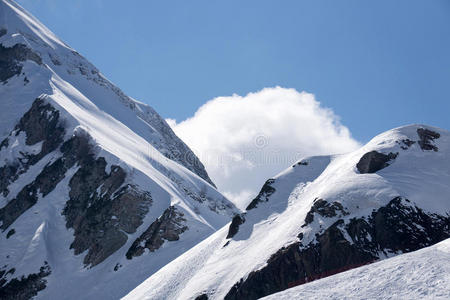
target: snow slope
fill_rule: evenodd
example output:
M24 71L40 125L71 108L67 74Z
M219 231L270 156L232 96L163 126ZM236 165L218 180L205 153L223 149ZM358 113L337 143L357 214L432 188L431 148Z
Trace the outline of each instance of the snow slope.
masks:
M117 87L110 82L90 63L74 50L60 40L42 24L13 1L2 0L0 7L0 29L6 30L6 34L0 37L0 43L5 47L11 47L17 44L22 44L33 50L41 58L43 66L37 66L35 62L29 60L24 63L24 75L9 81L8 85L2 87L2 105L10 109L1 109L0 114L0 139L4 138L17 121L30 106L30 99L34 99L42 94L57 94L58 90L67 96L81 99L76 101L71 99L76 106L99 117L113 118L144 139L161 153L170 158L182 164L207 181L212 184L203 166L188 147L176 136L164 120L150 107L127 96ZM95 118L85 114L82 123L80 119L82 115L75 117L86 127L93 126ZM24 84L24 76L28 79L29 83ZM108 128L106 122L102 128Z
M318 278L374 261L421 248L449 237L450 189L450 131L423 125L410 125L388 131L376 137L360 149L344 155L305 158L267 182L262 189L260 194L249 206L245 214L234 218L230 228L225 227L154 274L123 299L193 299L201 295L212 299L254 299ZM374 150L389 159L381 169L368 173L358 170L358 164ZM424 132L435 136L426 138ZM376 166L376 159L371 159L371 163Z
M450 238L435 245L414 252L401 255L319 280L263 298L268 300L301 299L408 299L450 299Z
M0 185L3 190L0 196L0 292L11 292L6 287L15 280L33 295L30 274L37 274L43 287L37 295L37 299L118 299L166 264L226 224L238 210L215 189L203 166L188 147L175 135L163 119L150 107L128 97L109 81L89 62L59 39L42 24L13 1L0 0L0 143ZM100 174L89 182L92 192L88 204L80 202L86 192L75 183L81 171ZM86 149L80 146L79 153L70 143L83 143L85 136L89 142ZM99 232L90 232L83 224L93 224L102 228ZM104 201L109 210L102 206L94 211L95 201ZM50 275L39 269L49 265ZM67 164L67 171L56 164ZM72 155L78 160L69 165ZM130 252L134 255L131 260L126 257ZM52 178L44 175L52 171Z

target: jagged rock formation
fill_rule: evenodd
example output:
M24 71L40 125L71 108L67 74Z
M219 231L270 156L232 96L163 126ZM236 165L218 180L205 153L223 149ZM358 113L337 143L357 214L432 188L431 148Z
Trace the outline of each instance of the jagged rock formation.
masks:
M418 128L417 131L418 134L420 139L418 142L422 150L429 150L438 151L438 147L434 145L434 140L439 138L440 134L434 131L424 128Z
M16 44L12 47L5 47L2 45L0 45L0 83L3 83L9 79L14 76L20 75L23 67L21 62L28 60L34 61L36 63L40 65L42 62L41 58L24 44ZM3 28L4 29L0 29L0 37L7 34L7 30Z
M314 214L317 214L323 217L331 218L332 217L336 217L339 213L341 217L349 214L349 212L345 211L341 203L334 201L336 202L329 203L326 201L322 199L315 199L312 206L310 210L307 214L305 220L305 224L301 226L303 226L304 227L314 221Z
M126 256L128 259L132 259L133 257L140 256L144 253L145 249L148 249L151 253L160 248L165 241L175 241L179 240L181 234L188 229L184 224L186 220L183 218L184 214L180 212L173 206L172 206L165 210L161 217L155 220L133 243L129 250L127 251Z
M64 43L12 0L0 0L0 93L2 97L0 109L0 299L79 299L81 290L83 299L120 298L153 273L227 223L238 210L216 190L203 165L193 153L173 132L164 120L151 107L130 98L110 82L88 61Z
M347 225L342 218L336 221L321 234L316 237L316 242L312 242L305 246L298 242L281 249L270 257L266 266L259 270L250 273L246 279L236 283L228 293L224 299L258 299L264 296L301 284L373 262L380 258L380 254L395 253L399 254L417 250L434 244L450 237L450 216L442 216L435 214L428 215L421 209L412 205L410 201L397 196L386 205L373 212L368 218L352 218ZM335 212L321 216L329 218L336 216ZM308 214L318 211L315 204ZM320 199L314 203L323 203L326 201ZM347 240L345 236L351 236L351 241Z
M44 265L40 268L38 273L33 273L26 276L22 276L19 278L15 278L9 281L4 278L4 276L9 274L14 275L15 269L11 269L6 272L4 270L0 270L0 299L30 299L36 296L40 290L46 289L47 281L45 278L51 274L51 269L47 262L44 262Z

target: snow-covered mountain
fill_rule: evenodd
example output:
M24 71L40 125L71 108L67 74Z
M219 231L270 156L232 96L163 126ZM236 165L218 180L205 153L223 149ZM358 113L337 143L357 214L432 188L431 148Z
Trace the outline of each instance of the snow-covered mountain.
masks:
M0 292L0 299L27 299L36 295L38 299L116 299L123 296L160 268L229 222L237 211L234 206L215 189L203 166L189 148L177 137L166 123L151 107L130 98L105 78L93 65L59 39L43 25L13 1L0 0Z
M248 206L246 212L235 216L230 225L223 228L160 270L127 295L124 299L159 299L163 294L165 299L255 299L321 278L377 261L432 245L450 237L450 131L423 125L411 125L388 131L376 137L358 150L347 154L305 158L265 183L259 194Z
M435 245L409 253L398 256L322 279L281 292L272 295L264 298L266 300L317 299L401 299L418 300L431 299L435 300L440 299L445 300L450 298L450 238Z

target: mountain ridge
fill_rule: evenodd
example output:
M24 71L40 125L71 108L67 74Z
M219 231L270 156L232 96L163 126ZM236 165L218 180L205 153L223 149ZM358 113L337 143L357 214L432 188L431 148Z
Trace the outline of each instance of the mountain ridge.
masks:
M439 128L422 125L408 125L382 133L356 151L341 155L305 158L266 182L259 195L254 199L245 212L235 217L228 228L223 228L163 268L127 295L124 299L151 299L158 294L165 294L167 299L256 299L308 281L308 278L319 278L362 265L432 245L450 236L450 194L450 167L443 163L450 158L450 132ZM176 282L172 277L176 270L187 270L177 274Z
M108 80L90 63L74 50L61 41L43 25L12 0L0 0L0 71L2 75L0 85L1 102L0 121L0 298L55 298L78 299L81 290L85 299L112 298L122 296L164 265L227 223L238 210L215 187L198 158L173 132L164 120L150 107L130 98Z

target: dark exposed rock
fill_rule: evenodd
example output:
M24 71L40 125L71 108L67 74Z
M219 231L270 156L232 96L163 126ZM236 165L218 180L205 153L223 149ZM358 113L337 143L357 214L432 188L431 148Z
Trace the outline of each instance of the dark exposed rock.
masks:
M302 226L304 226L309 224L313 222L314 220L314 214L316 213L324 217L330 218L338 215L338 212L340 212L341 216L348 215L349 213L345 211L341 203L337 202L328 203L328 202L322 199L316 198L313 205L307 215L305 219L305 225Z
M233 237L237 234L239 230L239 226L245 222L245 219L244 214L236 214L233 218L229 227L228 233L226 237L228 239Z
M59 111L54 108L51 104L45 103L43 99L38 98L33 102L32 106L24 115L16 126L15 131L17 136L21 132L26 132L26 145L33 145L39 142L43 142L40 153L34 156L28 156L29 164L33 164L49 153L55 150L63 141L64 132L65 132L63 125L61 124Z
M97 159L89 151L79 162L80 167L69 182L70 190L69 195L70 199L66 203L63 213L66 217L66 227L74 229L75 238L71 246L77 255L88 249L88 252L84 259L84 263L94 266L101 262L125 244L127 240L126 233L133 234L141 224L152 201L150 193L138 191L133 185L125 184L126 172L118 166L112 166L109 175L106 171L106 160L101 157Z
M165 210L163 214L150 225L134 242L126 254L127 259L131 259L134 257L142 255L147 248L151 253L160 248L165 241L174 241L179 240L179 236L189 228L184 225L185 220L182 213L178 211L174 206L171 206Z
M7 34L7 30L4 28L0 28L0 37L1 37Z
M0 299L14 299L21 300L30 299L34 297L41 291L46 288L47 280L44 278L51 274L51 268L46 261L40 269L38 273L29 274L27 277L23 276L19 278L14 278L7 282L0 275Z
M414 251L441 241L450 237L450 215L442 216L435 214L427 214L421 209L409 203L409 201L400 197L396 197L386 206L372 213L369 223L374 230L371 232L372 240L376 241L380 250L386 249L392 252L407 252Z
M15 232L15 229L10 229L12 230L9 230L6 236L7 240L8 239L14 234L15 234L16 230Z
M406 150L410 148L414 143L415 145L415 141L413 141L409 139L403 139L400 141L396 141L396 143L401 145L400 147L404 150Z
M268 201L270 196L275 192L275 188L271 186L275 181L274 179L268 179L265 183L261 189L259 193L250 203L246 209L248 211L256 208L259 203ZM239 226L245 222L245 213L241 214L238 214L234 216L230 225L228 233L226 238L232 238L239 230Z
M256 198L252 200L246 209L247 211L256 208L258 203L263 202L267 202L269 197L275 192L275 187L274 189L271 185L276 181L273 179L268 179L263 186Z
M12 276L15 272L16 271L15 268L12 268L7 271L8 266L6 265L4 265L0 270L0 287L4 286L5 284L8 280L6 277L9 275L11 275Z
M9 145L9 140L10 139L6 138L0 143L0 152L3 148L7 148Z
M6 206L0 209L0 221L2 221L0 228L4 231L21 215L35 204L38 200L38 194L40 193L44 197L53 190L56 186L64 177L68 169L75 165L76 162L81 160L88 150L88 138L83 136L75 136L64 143L60 148L63 155L51 164L47 164L35 179L35 180L23 187L16 197L8 202Z
M387 154L380 153L376 151L372 151L363 155L359 161L356 166L358 170L361 174L370 173L374 173L390 165L390 161L395 159L398 155L398 153L391 153Z
M18 177L18 175L19 163L15 162L15 163L10 164L0 167L0 191L3 195L5 197L9 194L9 190L8 187L11 182L15 181Z
M4 82L13 76L21 74L22 70L22 66L21 62L28 60L34 61L36 63L40 65L42 64L42 61L38 54L35 53L30 49L23 44L17 44L12 47L5 47L0 44L0 82Z
M299 241L281 249L269 259L266 266L259 270L250 273L246 279L242 279L233 286L224 299L256 299L300 284L331 275L375 261L380 252L391 253L400 253L412 251L431 245L450 237L450 217L426 213L401 197L396 197L385 206L375 211L366 218L354 218L346 225L342 219L337 221L321 233L316 235L316 241L304 246ZM351 243L346 239L344 233L351 237Z
M418 135L420 139L419 142L418 142L422 150L429 150L438 151L438 147L434 145L433 141L439 138L440 134L436 132L423 128L418 128L417 131Z
M197 300L208 300L208 298L207 294L202 294L198 296L194 299Z
M66 217L66 226L75 230L75 237L71 246L77 255L88 249L88 252L84 259L85 264L96 265L125 244L127 237L126 233L134 233L141 224L143 218L147 212L152 200L149 193L140 191L135 187L125 183L126 175L125 171L118 166L112 166L110 174L106 172L107 163L103 157L96 158L92 147L89 143L90 137L84 133L79 133L63 143L65 132L58 111L42 99L36 99L29 111L20 120L11 134L18 135L21 131L26 133L26 145L33 145L42 141L41 151L37 154L24 153L23 158L0 168L0 188L4 194L8 193L7 187L32 165L41 160L44 156L60 147L61 156L45 166L33 181L22 188L14 199L10 200L0 211L0 228L4 231L19 217L37 202L39 195L45 196L52 191L61 180L65 177L68 170L77 164L79 168L69 182L70 191L68 200L63 213ZM2 142L2 147L8 147L8 140Z
M296 164L292 166L294 167L299 166L307 166L308 164L308 162L306 161L301 161Z
M29 167L36 163L49 153L55 150L63 141L65 131L60 119L59 112L53 107L42 99L38 98L33 103L31 107L23 116L19 121L14 130L10 135L14 134L17 136L20 132L24 132L26 136L26 145L33 145L37 143L42 142L41 150L38 154L22 153L22 157L13 162L9 162L0 168L0 192L5 196L9 194L8 185L16 180L19 175L27 171ZM9 146L9 136L1 144L0 149Z

